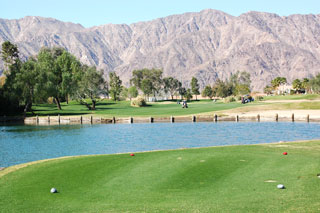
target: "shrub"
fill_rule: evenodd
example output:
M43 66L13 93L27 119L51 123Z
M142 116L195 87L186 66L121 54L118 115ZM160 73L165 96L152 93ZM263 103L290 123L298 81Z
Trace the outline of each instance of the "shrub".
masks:
M226 103L235 102L236 101L235 97L231 96L227 97L224 99L225 104Z
M135 99L131 101L131 106L136 107L141 107L146 106L146 102L144 98L138 97L140 98Z
M241 101L242 100L242 96L237 96L235 97L236 101Z
M255 95L254 100L261 101L265 100L264 99L264 97L262 96L256 96Z
M51 104L55 103L54 98L53 97L49 97L47 100L48 105L49 104Z

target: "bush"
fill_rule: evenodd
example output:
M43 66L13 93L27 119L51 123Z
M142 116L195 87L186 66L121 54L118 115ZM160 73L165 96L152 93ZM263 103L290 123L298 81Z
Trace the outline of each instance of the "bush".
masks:
M144 100L145 99L140 97L131 101L131 106L136 107L141 107L146 106L146 101Z
M226 103L235 102L236 101L235 97L231 96L227 97L224 99L225 104Z
M265 100L264 99L264 97L262 96L256 96L255 95L254 100L261 101Z
M53 97L50 97L47 99L47 103L50 104L54 104L55 102Z

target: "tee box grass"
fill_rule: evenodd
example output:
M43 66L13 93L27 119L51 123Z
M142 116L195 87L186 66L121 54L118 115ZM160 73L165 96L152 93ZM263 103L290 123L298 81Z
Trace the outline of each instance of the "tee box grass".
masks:
M73 157L47 161L25 167L1 176L6 170L0 171L0 205L2 212L320 212L320 180L317 176L320 171L319 153L320 149L320 141L285 143L205 148L137 153L133 156L126 154ZM52 187L56 187L59 193L53 194L49 192ZM278 189L277 184L283 184L286 189ZM289 155L282 155L285 151Z

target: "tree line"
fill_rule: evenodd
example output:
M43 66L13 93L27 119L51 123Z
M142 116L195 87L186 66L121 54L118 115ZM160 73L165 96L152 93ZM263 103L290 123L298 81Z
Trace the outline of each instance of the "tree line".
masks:
M297 79L293 80L292 84L292 88L294 89L293 93L320 93L320 73L315 76L310 78ZM278 87L287 83L287 79L284 77L277 77L273 79L272 79L269 86L268 84L264 89L264 93L268 94L272 94Z
M48 99L52 99L60 111L62 109L61 102L69 103L69 99L75 100L84 105L90 110L95 110L97 102L100 102L102 96L110 97L116 101L122 99L131 99L137 97L140 93L147 97L170 96L172 100L179 95L182 100L184 98L188 100L192 99L193 95L197 96L201 94L198 79L192 76L190 88L185 88L179 80L173 77L163 77L163 71L160 69L142 69L133 71L129 89L122 85L122 81L118 75L114 72L108 73L108 82L102 70L98 70L93 66L89 66L81 63L78 59L63 48L42 48L36 56L31 57L24 61L19 56L19 51L16 45L8 41L2 43L1 55L5 68L4 75L0 79L0 98L1 104L0 109L2 114L6 114L32 111L32 107L34 103L47 103ZM246 94L250 92L250 75L246 72L238 72L230 76L230 79L224 81L218 79L213 86L207 86L201 91L202 96L211 98L215 96L226 97L231 95Z

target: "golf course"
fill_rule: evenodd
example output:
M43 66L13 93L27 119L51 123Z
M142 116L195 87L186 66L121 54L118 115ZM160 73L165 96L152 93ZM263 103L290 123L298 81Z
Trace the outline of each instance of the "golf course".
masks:
M133 157L129 154L101 155L63 158L14 166L0 171L0 198L1 212L223 212L318 212L320 208L320 178L316 175L320 173L320 163L319 159L320 141L310 141L306 142L296 142L253 145L232 146L137 153ZM277 184L283 184L286 189L278 189ZM49 193L54 186L59 193ZM287 155L282 154L287 151Z
M58 115L65 116L88 115L103 117L110 117L114 116L119 117L127 117L131 116L138 117L146 117L150 116L157 117L194 115L201 114L211 114L215 113L220 114L231 112L256 111L277 110L304 110L302 109L313 110L320 109L320 95L314 94L310 94L308 95L299 95L277 96L268 96L264 97L262 102L257 100L248 104L243 104L239 101L230 102L226 103L222 100L213 101L209 99L195 100L188 102L188 108L184 109L175 101L168 100L168 101L151 102L145 107L133 107L130 105L130 101L122 101L102 100L97 103L96 110L89 110L84 106L75 101L71 101L67 104L66 102L61 103L62 110L58 110L55 104L37 104L33 106L33 114L28 112L28 116L48 116L46 115L54 116Z
M1 212L320 212L320 163L319 159L320 139L310 141L284 142L271 143L266 140L265 144L253 145L239 145L157 151L116 154L74 156L49 159L11 166L0 170L0 200ZM95 111L89 111L76 102L62 103L62 110L56 110L55 105L45 104L33 106L34 113L39 116L50 115L83 115L90 114L96 116L156 116L205 114L260 113L274 110L283 111L300 111L317 114L319 110L319 95L295 95L294 96L268 97L263 101L257 101L247 104L237 102L225 103L221 100L214 102L210 100L190 101L188 109L183 109L175 102L170 101L151 103L146 107L137 108L131 107L128 101L113 102L106 100L99 102ZM52 188L57 189L57 193L49 193ZM284 189L277 188L279 184L284 185Z

